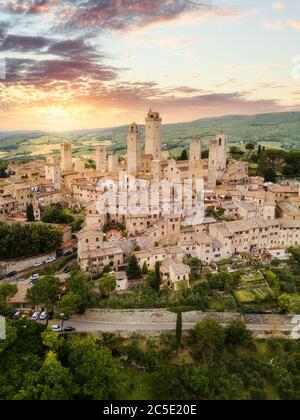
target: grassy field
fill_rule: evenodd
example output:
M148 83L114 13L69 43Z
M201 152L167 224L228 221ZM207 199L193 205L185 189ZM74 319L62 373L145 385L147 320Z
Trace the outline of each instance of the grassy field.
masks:
M246 276L242 276L241 281L241 285L239 289L234 292L235 298L242 304L247 304L257 302L262 302L267 299L273 296L273 292L264 278L261 273L256 273L251 275Z

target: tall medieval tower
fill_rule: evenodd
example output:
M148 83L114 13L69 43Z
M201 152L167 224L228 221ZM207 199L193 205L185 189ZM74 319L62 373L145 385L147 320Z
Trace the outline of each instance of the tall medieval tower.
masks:
M73 170L72 153L72 149L71 144L63 143L65 144L61 144L61 171L64 172L72 171Z
M136 123L132 123L129 129L127 140L127 169L128 175L136 176L141 168L141 140L139 131L138 127Z
M190 141L189 163L189 179L196 178L199 176L199 170L201 169L202 149L202 143L200 139L194 138Z
M145 152L146 155L152 155L153 160L161 160L161 126L162 120L158 112L154 112L150 109L145 122L146 126Z
M106 172L107 158L107 150L106 145L101 144L96 146L96 153L95 157L96 165L96 170L102 174L105 174Z
M209 183L212 188L218 179L222 176L227 166L227 152L228 142L227 138L223 133L215 138L214 140L210 141L209 152L208 175L209 179Z

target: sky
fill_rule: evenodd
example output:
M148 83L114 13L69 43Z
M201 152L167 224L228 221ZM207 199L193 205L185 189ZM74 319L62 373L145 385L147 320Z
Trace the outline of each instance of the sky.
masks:
M292 111L300 111L300 0L71 0L0 0L0 131L17 130L44 130L59 131L108 127L129 124L133 121L142 124L149 108L160 112L164 123L192 121L201 118L228 115Z

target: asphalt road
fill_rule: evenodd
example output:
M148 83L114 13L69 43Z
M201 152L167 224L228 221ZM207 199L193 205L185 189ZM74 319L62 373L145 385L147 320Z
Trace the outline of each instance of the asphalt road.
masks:
M76 328L76 332L136 332L159 331L157 332L174 331L175 329L175 323L125 323L117 322L119 323L110 322L78 321L72 319L64 322L64 327L69 326ZM274 326L270 324L247 324L248 329L253 332L265 332L274 330ZM291 332L296 325L290 324L285 325L280 325L279 332ZM183 323L183 330L188 330L192 329L195 325L195 323ZM60 324L60 321L51 321L51 324Z

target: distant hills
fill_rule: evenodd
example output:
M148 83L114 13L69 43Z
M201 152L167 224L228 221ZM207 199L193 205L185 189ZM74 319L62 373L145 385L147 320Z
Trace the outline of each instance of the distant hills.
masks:
M207 146L209 140L222 131L227 135L231 144L240 144L252 142L271 148L300 149L300 112L260 114L253 116L246 116L242 115L207 118L185 123L167 124L162 125L162 142L164 150L168 150L171 155L177 156L183 149L188 147L189 139L194 136L199 136ZM88 154L92 152L96 144L103 141L107 142L110 151L114 151L121 154L126 151L126 139L128 126L100 129L91 129L52 133L43 131L5 132L0 132L0 159L7 159L34 156L43 156L49 153L58 152L60 142L72 142L75 154ZM144 137L144 126L139 126Z

